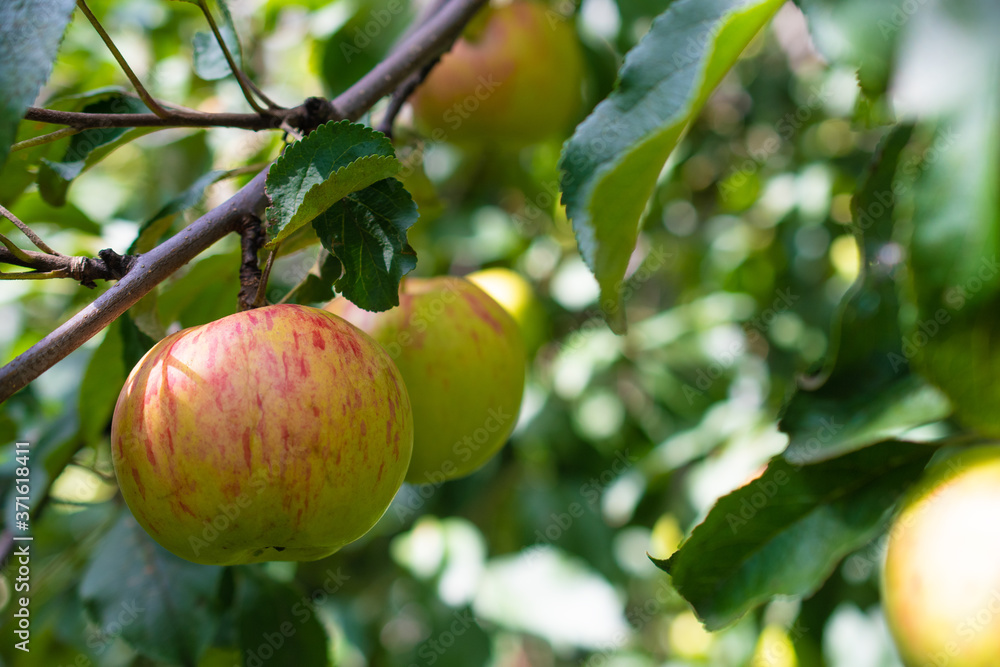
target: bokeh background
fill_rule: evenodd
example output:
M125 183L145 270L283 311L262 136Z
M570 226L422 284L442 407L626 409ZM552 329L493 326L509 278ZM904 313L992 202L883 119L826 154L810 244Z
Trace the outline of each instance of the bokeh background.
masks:
M513 152L424 143L404 110L397 133L399 152L413 168L405 180L423 214L409 236L419 258L416 275L463 274L485 267L511 268L530 283L538 301L531 311L528 387L516 431L502 453L470 478L435 486L405 486L372 533L326 560L217 570L167 559L128 519L109 464L109 417L139 338L217 319L236 310L239 240L229 237L180 271L118 322L0 407L0 440L33 442L32 652L24 655L8 641L13 577L0 578L4 665L291 665L398 666L715 665L869 667L897 665L878 607L878 545L848 560L812 598L774 601L723 632L708 635L646 554L666 558L718 497L743 484L786 445L774 422L799 375L822 364L837 306L858 273L858 250L849 229L851 196L884 129L886 69L860 88L849 41L833 19L822 24L835 48L817 52L798 8L788 5L727 76L665 168L643 218L641 239L630 268L627 335L613 336L600 317L597 285L577 252L572 230L557 201L559 140ZM64 208L48 206L23 176L34 167L13 162L0 175L0 200L64 254L129 248L141 223L159 217L167 234L221 202L281 149L281 134L215 129L159 131L125 145L74 181ZM230 1L247 69L272 98L291 107L310 95L339 93L379 60L418 12L407 0ZM192 40L206 26L194 5L160 0L95 0L90 4L155 96L203 110L245 110L233 77L208 80L192 68ZM581 117L612 88L618 66L669 0L587 0L552 4L575 15L588 68ZM0 290L0 357L9 361L100 294L67 281L7 281ZM127 82L93 29L78 15L69 30L44 98L63 98ZM278 299L312 268L319 250L314 244L277 261L268 294ZM5 445L0 460L6 519L12 516L13 450ZM276 626L292 623L284 658L267 656ZM860 26L865 2L848 2L839 15L856 13L845 25ZM178 196L190 199L188 209L159 213ZM212 646L199 657L189 646Z

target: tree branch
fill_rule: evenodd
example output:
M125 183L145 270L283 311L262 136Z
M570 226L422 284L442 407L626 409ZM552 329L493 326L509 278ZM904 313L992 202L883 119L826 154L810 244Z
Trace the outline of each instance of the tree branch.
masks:
M217 24L205 0L199 0L198 5L202 11L222 52L248 103L258 114L265 114L264 110L258 103L254 97L254 92L248 83L248 79L244 73L237 64L225 41ZM267 99L265 103L272 108L277 107Z
M0 402L4 401L99 332L175 271L227 234L234 231L247 214L260 215L267 202L264 190L266 168L227 201L154 249L138 257L133 268L116 284L77 314L15 359L0 369ZM312 122L339 118L356 119L410 76L435 59L449 47L453 36L489 0L452 0L398 45L388 57L332 102L313 97L300 107L289 112Z
M454 37L479 9L488 4L488 0L451 0L410 35L404 38L392 53L355 84L335 100L336 108L347 111L361 108L367 110L378 100L391 92L406 79L449 49Z
M250 130L276 129L280 126L285 114L274 112L264 115L249 113L211 113L170 111L167 117L162 118L153 114L141 113L114 114L110 113L93 113L61 111L34 107L29 107L23 119L54 124L66 125L78 129L121 127L232 127Z
M463 30L464 24L456 26L450 38L447 49L404 80L394 91L384 115L376 129L392 139L393 128L395 120L410 96L426 78L439 61L443 52L450 49ZM414 33L416 29L430 21L441 9L447 5L449 0L436 0L427 7L414 26L404 34L404 40Z
M393 93L388 106L377 128L381 132L391 139L393 135L393 129L396 119L406 102L419 85L424 81L439 60L434 60L406 79Z
M109 35L89 8L84 0L77 0L77 5L85 15L105 43L142 100L151 111L157 116L166 118L169 114L148 92L128 64Z
M119 280L131 269L136 257L131 255L121 255L110 249L101 250L96 258L81 256L70 256L12 249L8 247L0 249L0 263L34 269L34 271L18 273L0 273L6 279L47 279L70 278L89 288L95 288L95 280Z
M59 254L54 251L46 244L42 240L37 234L21 221L6 208L0 205L0 215L7 219L20 229L25 236L40 250L51 255L55 255Z

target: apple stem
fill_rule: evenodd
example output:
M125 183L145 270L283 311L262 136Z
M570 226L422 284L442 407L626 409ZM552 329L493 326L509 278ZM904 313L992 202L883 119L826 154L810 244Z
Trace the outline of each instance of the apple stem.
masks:
M238 228L241 239L241 266L239 275L241 288L238 297L238 310L243 311L254 308L260 287L262 275L258 261L258 253L264 241L264 234L260 219L256 216L247 214Z

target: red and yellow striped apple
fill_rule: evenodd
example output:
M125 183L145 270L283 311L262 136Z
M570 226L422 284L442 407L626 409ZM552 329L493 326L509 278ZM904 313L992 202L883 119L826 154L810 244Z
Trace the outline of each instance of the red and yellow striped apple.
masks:
M278 305L242 312L167 336L149 351L131 373L118 399L112 423L112 457L122 494L139 524L163 547L193 562L224 565L274 560L312 560L325 557L367 532L383 514L404 479L412 450L412 412L403 379L383 349L362 331L323 310L293 305Z
M463 144L482 144L525 145L544 140L566 131L580 110L582 100L583 58L571 18L564 17L542 3L520 0L505 6L485 8L451 51L445 55L410 99L418 126L434 140Z
M910 667L995 667L1000 664L1000 488L1000 445L985 445L964 450L930 468L921 482L908 494L890 532L882 580L882 602L885 616L904 664Z
M525 374L525 352L518 326L511 316L480 288L461 277L442 277L426 279L408 278L402 284L399 306L383 313L366 312L341 297L330 302L325 308L359 326L384 346L402 374L412 402L414 421L414 441L413 454L406 480L413 483L438 483L470 474L486 463L505 443L515 425L523 393Z

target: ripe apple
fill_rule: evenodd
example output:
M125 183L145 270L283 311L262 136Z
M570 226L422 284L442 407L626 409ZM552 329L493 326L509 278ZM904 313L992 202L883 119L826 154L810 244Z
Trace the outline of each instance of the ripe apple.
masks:
M466 278L481 288L504 308L519 325L528 354L533 354L546 338L546 314L535 293L533 285L520 274L510 269L502 267L494 267L467 274Z
M140 525L161 545L187 560L207 564L233 564L277 560L313 560L325 557L367 532L383 514L402 483L411 455L413 426L411 409L403 379L383 349L362 331L323 310L293 305L278 305L242 312L170 335L153 347L132 371L118 399L112 422L112 459L124 499Z
M566 131L580 110L582 100L583 58L571 20L537 2L517 1L505 6L485 8L450 52L445 55L410 100L418 127L436 141L446 141L458 144L481 144L526 145L547 139Z
M923 479L907 496L892 526L882 580L882 602L886 618L904 663L909 667L939 666L960 667L995 667L1000 664L1000 492L1000 445L989 445L968 449L930 468Z
M479 287L460 277L442 277L426 279L408 278L402 283L399 306L383 313L368 313L341 297L328 303L326 309L361 327L384 346L402 374L413 406L414 428L413 456L405 479L412 483L436 483L466 475L481 467L505 443L515 425L524 389L526 355L518 326L511 316Z

